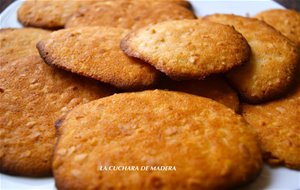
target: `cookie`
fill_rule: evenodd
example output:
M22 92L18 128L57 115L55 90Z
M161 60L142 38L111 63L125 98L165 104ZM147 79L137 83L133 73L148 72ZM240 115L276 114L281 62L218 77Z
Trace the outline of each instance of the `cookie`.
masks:
M68 114L59 129L59 139L55 149L53 165L53 170L57 188L66 190L89 189L213 189L229 189L248 182L258 175L262 167L261 154L254 133L239 115L235 114L230 108L209 99L183 93L159 90L131 93L122 93L88 103L77 107ZM148 166L148 171L142 171L142 169Z
M169 3L167 4L173 3L183 6L187 8L191 8L192 6L190 2L186 0L158 0L149 2L149 0L138 0L141 2L149 4L149 3L153 4L154 3ZM132 0L123 0L126 1L134 1Z
M262 20L273 27L287 37L292 41L297 44L297 45L300 49L300 13L296 11L292 10L280 9L270 9L272 10L267 10L260 13L256 15L256 18Z
M240 104L239 99L237 94L227 83L223 77L217 76L213 76L211 77L207 77L206 79L202 80L180 81L176 81L165 79L161 82L160 88L165 89L182 92L204 97L212 99L232 109L236 112L239 112L240 108Z
M273 99L285 93L290 86L295 76L296 67L299 60L299 54L293 43L273 28L265 23L256 19L243 17L234 15L216 14L206 17L205 19L219 23L233 26L238 31L247 39L252 51L252 55L249 63L242 66L229 72L228 77L229 80L232 84L239 92L244 100L250 103L259 103Z
M0 67L0 139L0 171L6 173L14 175L31 176L47 176L51 174L51 162L53 149L56 137L56 131L54 125L57 120L77 105L93 100L97 99L110 94L104 87L97 83L51 67L47 66L39 56L27 56Z
M52 33L48 39L40 41L37 45L40 54L44 59L46 63L57 66L75 73L99 80L125 90L133 90L147 88L155 84L159 76L159 72L157 71L149 65L139 60L127 56L120 48L120 41L128 32L127 30L119 28L107 27L80 27L61 30Z
M291 91L287 96L281 99L273 101L260 105L243 105L243 116L249 124L251 124L258 134L261 145L264 155L264 157L269 164L274 165L283 165L287 167L295 169L300 170L300 116L300 77L296 88Z
M0 40L1 44L0 55L0 65L6 64L10 62L14 61L22 57L30 55L38 55L38 52L36 48L36 43L47 36L51 32L44 30L41 29L27 28L18 29L14 28L8 28L4 29L0 29Z
M168 20L191 19L195 19L196 17L192 11L183 6L179 5L175 3L168 3L156 1L149 3L148 0L145 4L145 0L139 1L134 0L130 1L126 0L112 1L99 2L90 6L81 9L70 18L66 24L66 28L82 26L102 26L119 27L129 29L136 29L145 26L149 24L153 24L164 21Z
M163 72L171 78L175 80L200 79L212 74L221 73L225 72L248 61L250 56L250 49L246 41L241 34L237 32L231 27L202 20L182 20L178 21L168 21L148 26L130 33L122 40L121 47L124 52L130 56L142 59L152 65L157 69Z
M25 26L28 27L28 26L49 29L56 29L63 28L66 22L71 16L73 14L77 11L82 7L90 5L96 1L69 0L26 0L21 6L18 10L17 13L18 20Z

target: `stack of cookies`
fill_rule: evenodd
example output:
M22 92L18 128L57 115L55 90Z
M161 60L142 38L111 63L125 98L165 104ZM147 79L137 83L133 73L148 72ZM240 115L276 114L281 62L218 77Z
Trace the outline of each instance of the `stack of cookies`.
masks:
M254 18L222 14L209 15L201 18L196 17L189 2L184 0L160 0L151 2L146 0L106 0L90 1L56 0L48 1L30 0L24 2L18 11L18 19L26 27L21 29L0 29L0 122L1 128L0 171L6 174L36 177L54 175L56 187L63 190L90 189L230 189L239 187L252 181L261 173L263 160L272 165L280 165L300 170L300 69L299 65L300 55L300 13L290 10L268 10L259 14Z

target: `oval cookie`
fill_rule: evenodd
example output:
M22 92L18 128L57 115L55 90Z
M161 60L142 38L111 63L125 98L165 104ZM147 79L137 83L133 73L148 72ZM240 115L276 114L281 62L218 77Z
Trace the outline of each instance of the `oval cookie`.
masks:
M153 85L158 78L159 72L157 71L149 65L139 60L128 57L120 48L120 41L128 32L127 30L119 28L105 27L84 27L80 28L73 28L61 30L52 33L48 39L41 41L37 44L40 54L47 63L57 66L75 73L99 80L100 81L113 85L121 89L128 90L147 88Z
M214 76L210 77L205 78L207 79L202 80L180 81L175 81L166 79L161 82L160 87L161 89L165 89L182 92L204 97L212 99L232 109L236 112L239 112L240 108L240 104L239 99L237 94L227 83L223 77L217 76Z
M121 41L121 47L128 55L139 58L149 63L173 79L177 80L196 79L201 79L211 74L222 73L231 69L248 61L250 54L250 49L246 41L241 34L237 32L231 27L207 21L199 20L182 20L178 21L168 21L154 25L151 25L130 33Z
M260 13L256 15L256 18L262 20L273 27L287 37L292 41L297 44L300 49L300 13L296 11L292 10L280 9L270 9L272 10L267 10Z
M74 75L48 66L43 61L39 56L28 56L20 59L0 67L0 142L0 171L6 173L14 175L31 176L41 177L46 176L51 174L51 161L56 135L54 124L61 117L77 105L93 100L97 99L110 94L104 86L97 85L95 81L91 81Z
M29 55L38 55L38 52L36 48L36 43L46 37L50 34L50 32L45 30L40 29L28 28L16 29L18 28L7 28L3 29L0 29L0 40L1 44L0 55L0 63L1 67L2 65L16 60L22 57L25 57Z
M237 31L241 32L243 36L247 39L252 51L252 55L249 63L242 66L232 71L227 75L229 80L247 102L253 103L257 103L269 100L279 96L284 93L290 86L295 76L295 70L300 57L296 47L285 37L273 28L263 22L256 19L243 17L234 15L217 14L206 17L207 20L228 25L234 26Z
M249 105L247 104L243 105L243 116L249 124L251 124L256 131L259 137L264 156L268 163L272 165L284 165L287 167L295 169L300 170L300 98L300 78L298 78L297 83L289 94L281 99L269 102L264 104L258 105ZM300 77L300 68L298 73Z
M59 129L59 139L55 151L53 168L56 184L59 189L69 190L84 189L178 189L229 189L248 182L257 176L262 166L261 155L255 136L245 122L229 108L212 100L183 93L158 90L118 94L77 107L68 114ZM114 170L110 166L140 167L148 166L150 170L142 171L126 171L121 168ZM163 167L168 167L167 171L161 171Z
M56 29L63 28L67 20L73 14L82 7L93 4L96 1L74 0L27 0L22 4L17 13L18 19L24 26L28 26L49 29Z
M88 7L86 7L80 10L70 18L66 24L66 28L82 26L102 26L119 27L129 29L134 29L139 28L145 26L149 24L153 24L164 21L169 20L190 19L194 19L196 18L193 12L185 7L174 3L170 3L155 1L151 1L153 2L143 0L141 1L119 0L121 1L109 1L99 2Z

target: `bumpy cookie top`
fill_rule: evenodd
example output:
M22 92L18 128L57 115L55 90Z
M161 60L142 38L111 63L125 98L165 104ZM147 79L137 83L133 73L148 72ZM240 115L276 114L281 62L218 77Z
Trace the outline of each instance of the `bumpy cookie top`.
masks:
M63 28L67 20L74 13L82 7L95 3L97 1L83 0L26 0L18 10L18 19L24 26L41 27L39 28L54 29Z
M47 66L39 56L28 56L20 59L0 67L0 140L0 171L16 175L33 176L43 176L51 174L51 161L53 149L55 141L55 121L59 119L74 107L80 104L103 97L110 94L104 87L94 81L91 81L61 70Z
M120 41L128 32L127 30L119 28L107 27L80 27L61 30L52 33L48 39L40 41L37 46L41 55L47 63L52 64L70 71L76 73L99 80L103 82L111 84L119 88L128 90L146 88L153 85L158 79L159 72L157 71L149 65L139 60L127 56L120 48Z
M264 21L268 24L272 26L277 30L281 32L284 35L297 44L300 49L300 13L296 11L292 10L280 9L272 9L270 10L264 11L256 15L256 18L260 19Z
M236 66L240 65L249 60L250 54L250 49L246 41L241 34L237 32L231 27L202 20L181 20L179 21L168 21L142 28L129 34L122 40L121 47L128 55L139 58L149 63L172 78L177 80L186 79L201 79L211 74L225 72Z
M118 1L103 1L84 8L80 10L69 19L66 25L67 28L71 27L84 26L105 26L120 27L128 29L134 29L142 27L146 25L160 22L168 20L191 19L195 19L196 17L193 12L185 7L173 2L180 2L178 1L170 1L174 3L162 1L130 0L120 0Z
M265 159L272 165L284 165L288 167L300 170L300 118L300 77L298 77L295 84L289 93L284 97L280 99L263 104L257 105L253 105L245 104L242 106L243 116L254 128L258 134L262 149L263 150ZM298 76L300 76L300 66L298 72Z
M211 21L232 26L246 38L252 50L252 55L249 63L230 72L228 76L232 84L237 88L244 99L251 103L256 103L269 100L284 93L291 84L295 76L296 68L298 62L300 58L299 53L295 45L279 32L272 27L263 22L256 19L243 17L234 15L218 14L214 14L205 18Z
M154 188L169 189L222 189L231 188L249 181L258 174L262 166L261 155L255 136L242 118L223 105L209 99L183 93L159 90L119 94L91 102L76 108L69 113L59 129L59 139L56 147L53 165L53 169L57 187L63 189L98 189L102 188L123 189L150 189ZM100 171L100 166L175 166L177 171Z
M0 55L0 63L1 67L2 65L16 60L20 58L25 57L29 55L38 55L38 52L36 48L36 43L46 37L50 32L46 30L30 28L24 28L20 29L12 28L7 28L5 29L0 29L0 40L1 44Z

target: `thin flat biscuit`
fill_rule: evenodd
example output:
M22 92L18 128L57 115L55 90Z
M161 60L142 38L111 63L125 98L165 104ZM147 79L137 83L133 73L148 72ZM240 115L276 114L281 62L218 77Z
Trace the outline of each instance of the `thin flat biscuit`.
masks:
M200 79L212 74L222 73L227 71L248 61L250 56L250 48L243 36L237 32L231 27L203 20L182 20L178 21L168 21L148 26L130 33L122 40L121 45L122 50L127 54L134 57L139 58L147 62L173 79L177 80Z
M90 81L67 72L50 67L44 63L42 59L38 56L28 56L20 59L0 67L0 148L0 171L6 173L14 175L31 176L41 177L42 176L47 176L51 174L51 162L54 144L56 139L55 121L62 117L69 111L76 106L102 97L110 94L104 87L94 81Z
M0 53L0 64L1 66L8 63L16 60L22 57L25 57L29 55L38 55L38 52L36 48L36 43L46 37L51 32L44 30L40 29L28 28L16 29L18 28L6 28L4 29L0 29L0 40L1 44Z
M258 13L255 17L261 20L262 20L273 27L287 37L292 41L297 44L298 48L300 48L300 13L296 11L292 10L280 9L271 9Z
M21 6L18 10L17 15L20 22L25 26L36 27L48 29L56 29L63 28L67 20L77 11L82 7L93 4L96 1L82 0L26 0Z
M180 81L176 81L165 79L160 83L160 87L161 89L165 89L182 92L204 97L212 99L232 109L236 112L240 112L240 104L239 100L238 95L227 83L223 77L219 76L213 76L211 77L207 77L206 79L202 80Z
M128 90L133 90L147 88L153 85L157 80L160 73L149 65L139 60L127 56L120 48L120 41L128 32L127 30L119 28L105 27L80 27L61 30L52 33L50 37L46 40L40 41L37 45L40 54L44 59L46 63L54 65L78 74L86 76L115 86L121 89Z
M59 139L55 149L53 164L54 175L57 188L66 190L93 189L162 189L166 190L181 189L231 189L254 179L259 173L262 166L261 153L255 135L243 119L229 108L212 100L184 93L158 90L118 94L77 107L68 114L59 129ZM104 166L108 167L113 166L134 166L138 167L149 166L149 171L135 171L115 170L105 171ZM167 167L168 171L158 170L162 166L176 167L176 171Z
M245 104L242 106L243 110L243 116L249 124L251 124L256 131L259 137L260 143L264 154L264 158L272 165L284 165L287 167L295 169L300 170L300 100L300 79L299 76L293 89L284 98L274 101L259 105L251 105ZM300 77L300 67L299 69L299 75Z
M286 92L294 80L297 64L299 61L300 57L296 47L293 43L280 33L270 26L263 22L253 18L249 18L233 15L219 14L216 14L205 17L205 19L219 23L233 26L238 31L247 39L252 51L252 56L249 63L229 72L228 78L232 84L239 92L245 101L252 103L258 103L270 100L279 96Z
M179 5L175 3L168 3L158 2L154 1L149 3L149 1L145 2L145 0L141 1L135 1L122 0L120 1L111 1L99 2L97 3L79 10L79 11L70 18L66 24L66 28L84 26L102 26L119 27L129 29L136 29L147 25L169 20L190 19L195 19L196 17L192 11L183 6Z

